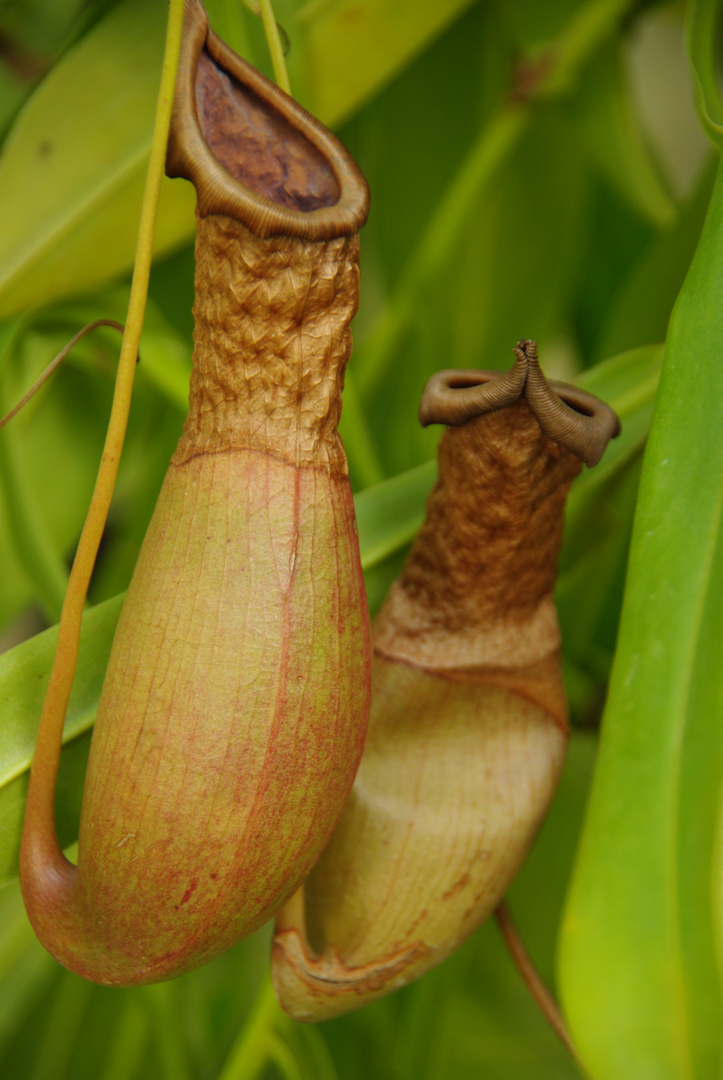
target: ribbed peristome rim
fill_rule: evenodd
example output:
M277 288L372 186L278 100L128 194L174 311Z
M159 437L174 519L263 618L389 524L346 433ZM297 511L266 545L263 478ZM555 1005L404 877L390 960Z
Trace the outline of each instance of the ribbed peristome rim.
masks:
M539 367L536 342L528 339L519 342L515 349L516 361L506 373L473 369L440 371L430 378L423 393L419 414L423 426L439 423L456 427L460 427L479 417L525 399L547 437L572 451L590 468L598 462L611 438L617 437L621 430L619 418L609 406L594 395L569 384L555 380L548 381Z
M365 222L369 208L369 189L363 174L350 154L329 130L288 95L230 49L209 27L208 15L198 0L186 0L183 35L165 170L170 177L182 177L191 181L197 189L199 216L223 214L238 220L258 236L287 235L312 240L325 240L356 233ZM231 175L212 153L204 137L197 114L195 84L198 62L204 47L219 67L274 108L320 152L331 169L339 188L339 198L334 205L305 212L280 205L255 191Z

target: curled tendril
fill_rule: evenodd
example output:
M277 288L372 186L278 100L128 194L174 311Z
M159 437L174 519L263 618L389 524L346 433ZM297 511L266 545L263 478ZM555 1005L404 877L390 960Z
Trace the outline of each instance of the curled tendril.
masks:
M107 326L116 329L122 334L125 326L115 320L105 318L94 321L78 331L55 357L24 396L4 417L0 418L0 428L4 427L32 398L67 356L78 341L97 328Z

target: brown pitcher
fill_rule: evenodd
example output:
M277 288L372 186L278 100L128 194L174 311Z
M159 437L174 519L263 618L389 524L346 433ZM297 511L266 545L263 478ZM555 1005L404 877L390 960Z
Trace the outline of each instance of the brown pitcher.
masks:
M595 397L561 383L548 384L540 370L534 341L521 341L516 349L516 363L506 375L476 371L444 371L429 381L420 408L421 422L450 424L439 446L439 479L428 501L426 518L407 561L374 624L373 696L369 733L352 794L331 841L307 881L278 915L271 964L280 1005L297 1020L319 1020L342 1014L410 982L442 960L498 906L525 857L553 796L564 758L569 728L559 655L560 639L553 595L566 495L582 461L593 466L620 427L614 413Z

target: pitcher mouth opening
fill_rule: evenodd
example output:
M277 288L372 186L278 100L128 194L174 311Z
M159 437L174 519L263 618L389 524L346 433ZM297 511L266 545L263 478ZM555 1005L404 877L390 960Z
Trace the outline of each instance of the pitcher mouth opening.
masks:
M433 379L437 385L448 390L469 390L483 386L502 376L502 372L490 369L459 369L439 372ZM600 410L600 401L594 395L571 384L551 378L548 382L562 401L574 411L586 417L594 417Z
M368 185L356 162L331 132L286 94L236 54L209 29L207 14L198 0L187 0L184 16L186 27L178 72L166 166L168 176L188 178L197 189L199 216L224 214L241 222L258 236L288 235L311 240L326 240L356 233L366 221L369 205Z
M518 342L514 349L516 361L506 373L484 370L446 370L436 373L426 384L418 415L423 426L439 423L451 426L461 426L483 415L506 407L524 398L547 437L573 453L590 468L599 461L609 441L621 432L619 419L611 408L595 396L569 384L553 380L548 381L539 367L536 342L528 339Z

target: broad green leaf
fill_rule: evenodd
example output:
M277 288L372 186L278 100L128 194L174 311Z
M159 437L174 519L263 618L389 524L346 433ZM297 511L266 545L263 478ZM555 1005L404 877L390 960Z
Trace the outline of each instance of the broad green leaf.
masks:
M4 44L0 58L0 137L4 135L15 114L33 88L39 76L68 45L70 37L80 34L88 18L93 18L93 14L82 0L34 0L33 3L3 3L0 7L0 29Z
M519 47L533 54L537 53L547 44L556 38L584 4L584 0L551 0L543 5L534 0L506 0L503 6L503 16L512 28Z
M7 510L7 522L13 538L15 551L49 622L59 619L67 582L67 572L61 552L51 536L42 515L40 507L28 479L18 428L9 426L0 433L0 481Z
M37 499L27 476L20 428L17 424L4 427L0 434L0 485L7 510L7 522L17 556L50 623L59 619L67 582L67 572L63 562L61 551L51 536L41 513ZM7 369L23 324L22 319L6 325L0 333L0 370ZM6 414L14 403L0 387L0 414Z
M166 11L165 4L143 0L124 0L51 70L20 114L4 146L0 166L0 202L3 207L3 229L0 235L0 317L97 284L118 274L132 263L160 72ZM193 231L193 192L189 184L164 182L156 238L156 249L162 252Z
M26 83L10 65L0 59L0 132L11 122L13 116L22 103L27 93Z
M723 777L723 669L719 658L723 633L723 445L720 422L723 380L719 346L723 332L723 171L718 177L701 241L671 319L662 378L643 469L618 646L604 722L601 751L562 936L560 970L566 1010L581 1054L595 1080L634 1076L639 1080L713 1080L721 1075L721 970L716 947L721 935L720 852L716 834Z

